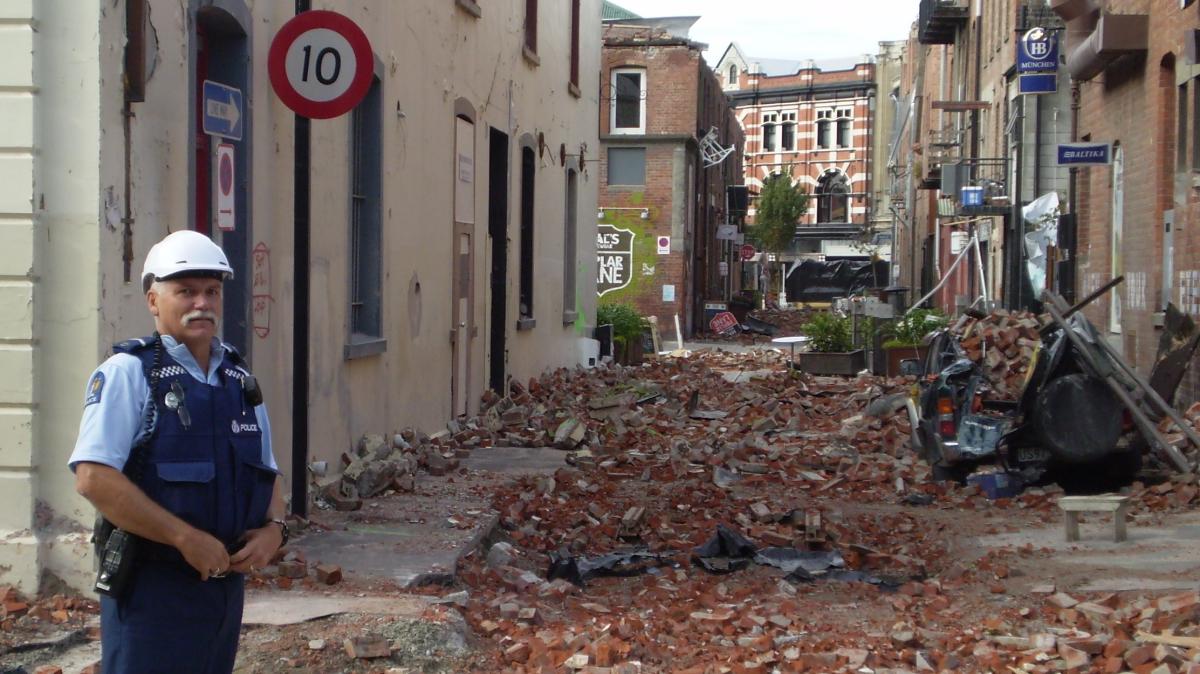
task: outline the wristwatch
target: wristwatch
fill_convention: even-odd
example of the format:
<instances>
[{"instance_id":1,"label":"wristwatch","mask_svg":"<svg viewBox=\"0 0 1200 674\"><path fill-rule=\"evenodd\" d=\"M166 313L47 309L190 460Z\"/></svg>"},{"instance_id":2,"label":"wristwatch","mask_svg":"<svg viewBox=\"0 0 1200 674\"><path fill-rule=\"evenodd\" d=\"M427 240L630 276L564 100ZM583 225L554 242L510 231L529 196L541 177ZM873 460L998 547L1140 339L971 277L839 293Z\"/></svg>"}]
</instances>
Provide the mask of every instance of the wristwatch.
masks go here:
<instances>
[{"instance_id":1,"label":"wristwatch","mask_svg":"<svg viewBox=\"0 0 1200 674\"><path fill-rule=\"evenodd\" d=\"M274 523L279 525L281 532L282 540L280 546L281 548L288 543L290 536L290 531L288 525L285 520L272 518L267 523Z\"/></svg>"}]
</instances>

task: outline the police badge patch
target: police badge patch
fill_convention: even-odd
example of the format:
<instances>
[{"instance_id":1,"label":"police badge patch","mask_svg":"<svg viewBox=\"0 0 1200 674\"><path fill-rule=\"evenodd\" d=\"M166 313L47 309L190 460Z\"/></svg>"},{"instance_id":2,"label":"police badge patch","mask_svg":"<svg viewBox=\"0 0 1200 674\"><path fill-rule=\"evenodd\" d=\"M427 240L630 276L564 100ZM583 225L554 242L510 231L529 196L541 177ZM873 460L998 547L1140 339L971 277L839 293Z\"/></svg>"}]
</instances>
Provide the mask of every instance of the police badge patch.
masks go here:
<instances>
[{"instance_id":1,"label":"police badge patch","mask_svg":"<svg viewBox=\"0 0 1200 674\"><path fill-rule=\"evenodd\" d=\"M85 401L85 407L97 403L101 401L102 390L105 382L105 375L101 372L96 372L90 381L88 387L88 392Z\"/></svg>"}]
</instances>

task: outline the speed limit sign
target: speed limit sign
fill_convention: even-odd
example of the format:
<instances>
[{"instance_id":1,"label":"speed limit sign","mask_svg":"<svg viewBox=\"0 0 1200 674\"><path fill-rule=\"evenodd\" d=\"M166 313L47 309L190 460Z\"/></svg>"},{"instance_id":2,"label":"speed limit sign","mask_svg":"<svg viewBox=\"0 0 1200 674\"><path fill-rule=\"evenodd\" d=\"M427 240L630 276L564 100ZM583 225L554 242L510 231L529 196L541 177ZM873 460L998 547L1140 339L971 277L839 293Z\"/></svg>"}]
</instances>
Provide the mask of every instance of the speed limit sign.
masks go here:
<instances>
[{"instance_id":1,"label":"speed limit sign","mask_svg":"<svg viewBox=\"0 0 1200 674\"><path fill-rule=\"evenodd\" d=\"M373 78L374 59L369 40L359 26L345 16L332 11L314 10L300 13L283 25L272 41L268 56L268 71L273 88L281 100L296 113L308 118L325 119L339 116L353 109L368 92Z\"/></svg>"}]
</instances>

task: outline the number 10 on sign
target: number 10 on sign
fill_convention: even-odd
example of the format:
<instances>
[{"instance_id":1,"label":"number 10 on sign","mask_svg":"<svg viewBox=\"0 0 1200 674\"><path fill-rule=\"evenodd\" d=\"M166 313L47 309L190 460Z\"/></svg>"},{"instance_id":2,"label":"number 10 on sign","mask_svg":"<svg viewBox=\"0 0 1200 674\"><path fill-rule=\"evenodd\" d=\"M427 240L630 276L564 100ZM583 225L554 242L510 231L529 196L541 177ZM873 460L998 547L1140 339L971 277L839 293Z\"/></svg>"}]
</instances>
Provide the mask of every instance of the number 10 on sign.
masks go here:
<instances>
[{"instance_id":1,"label":"number 10 on sign","mask_svg":"<svg viewBox=\"0 0 1200 674\"><path fill-rule=\"evenodd\" d=\"M307 117L321 119L335 117L349 111L363 99L373 79L374 59L369 42L359 26L343 15L328 11L319 10L301 13L283 25L272 42L268 58L268 69L273 87L282 101L297 113Z\"/></svg>"}]
</instances>

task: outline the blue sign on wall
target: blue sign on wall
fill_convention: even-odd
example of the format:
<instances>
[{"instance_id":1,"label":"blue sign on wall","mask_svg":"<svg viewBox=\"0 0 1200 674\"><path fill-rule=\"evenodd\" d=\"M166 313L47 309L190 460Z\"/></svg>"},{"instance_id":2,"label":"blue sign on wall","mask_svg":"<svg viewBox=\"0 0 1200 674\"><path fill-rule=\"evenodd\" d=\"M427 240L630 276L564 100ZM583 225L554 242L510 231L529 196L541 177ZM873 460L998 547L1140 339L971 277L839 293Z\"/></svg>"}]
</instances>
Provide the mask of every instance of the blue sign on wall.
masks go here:
<instances>
[{"instance_id":1,"label":"blue sign on wall","mask_svg":"<svg viewBox=\"0 0 1200 674\"><path fill-rule=\"evenodd\" d=\"M237 141L242 140L243 126L242 93L239 89L215 82L204 80L203 85L203 133Z\"/></svg>"},{"instance_id":2,"label":"blue sign on wall","mask_svg":"<svg viewBox=\"0 0 1200 674\"><path fill-rule=\"evenodd\" d=\"M1019 42L1017 69L1019 73L1040 72L1056 72L1058 68L1058 39L1053 32L1040 27L1036 27L1027 31Z\"/></svg>"},{"instance_id":3,"label":"blue sign on wall","mask_svg":"<svg viewBox=\"0 0 1200 674\"><path fill-rule=\"evenodd\" d=\"M1057 73L1023 73L1018 76L1018 93L1022 95L1031 94L1044 94L1055 93L1057 90Z\"/></svg>"},{"instance_id":4,"label":"blue sign on wall","mask_svg":"<svg viewBox=\"0 0 1200 674\"><path fill-rule=\"evenodd\" d=\"M1107 165L1111 164L1112 153L1110 143L1067 143L1057 145L1057 163L1061 166L1086 166Z\"/></svg>"}]
</instances>

